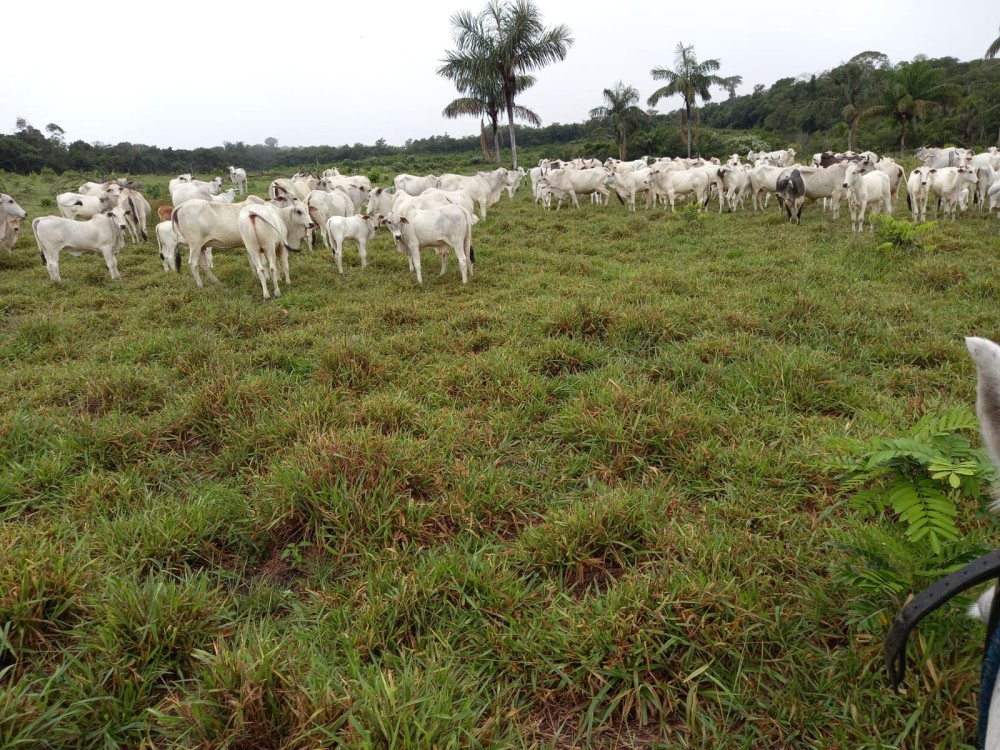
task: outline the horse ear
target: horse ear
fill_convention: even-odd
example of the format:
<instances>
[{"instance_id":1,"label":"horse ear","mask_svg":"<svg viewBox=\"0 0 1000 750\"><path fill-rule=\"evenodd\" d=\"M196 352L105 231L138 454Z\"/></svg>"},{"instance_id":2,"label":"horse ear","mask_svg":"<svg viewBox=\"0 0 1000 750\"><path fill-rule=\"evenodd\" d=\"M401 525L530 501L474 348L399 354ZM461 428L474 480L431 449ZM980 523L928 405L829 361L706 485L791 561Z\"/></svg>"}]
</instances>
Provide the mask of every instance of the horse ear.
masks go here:
<instances>
[{"instance_id":1,"label":"horse ear","mask_svg":"<svg viewBox=\"0 0 1000 750\"><path fill-rule=\"evenodd\" d=\"M1000 465L1000 346L987 339L975 337L966 337L966 343L977 370L977 410L983 442L995 464Z\"/></svg>"}]
</instances>

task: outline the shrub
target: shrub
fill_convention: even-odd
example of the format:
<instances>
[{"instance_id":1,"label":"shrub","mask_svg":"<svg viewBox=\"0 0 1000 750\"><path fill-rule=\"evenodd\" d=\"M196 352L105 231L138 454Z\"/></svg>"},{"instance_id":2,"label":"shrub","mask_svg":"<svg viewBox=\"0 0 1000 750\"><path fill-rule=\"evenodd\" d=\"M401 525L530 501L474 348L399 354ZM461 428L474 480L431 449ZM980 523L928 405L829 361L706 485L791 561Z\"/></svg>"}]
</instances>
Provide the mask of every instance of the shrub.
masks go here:
<instances>
[{"instance_id":1,"label":"shrub","mask_svg":"<svg viewBox=\"0 0 1000 750\"><path fill-rule=\"evenodd\" d=\"M937 222L932 222L916 225L905 219L895 219L887 214L880 214L875 221L875 237L878 249L882 251L919 249L932 250L932 246L926 244L922 237L933 231Z\"/></svg>"},{"instance_id":2,"label":"shrub","mask_svg":"<svg viewBox=\"0 0 1000 750\"><path fill-rule=\"evenodd\" d=\"M841 566L836 579L864 594L849 605L854 620L865 627L881 619L885 609L898 607L909 592L921 589L935 579L958 568L986 550L972 538L962 536L956 523L961 506L975 503L982 507L989 501L988 489L997 473L984 450L974 448L963 432L978 429L975 416L964 407L921 418L906 437L873 439L868 442L849 441L845 447L850 450L830 460L828 467L840 471L844 491L850 494L848 506L860 515L851 525L853 533L842 538L840 545L853 556Z\"/></svg>"}]
</instances>

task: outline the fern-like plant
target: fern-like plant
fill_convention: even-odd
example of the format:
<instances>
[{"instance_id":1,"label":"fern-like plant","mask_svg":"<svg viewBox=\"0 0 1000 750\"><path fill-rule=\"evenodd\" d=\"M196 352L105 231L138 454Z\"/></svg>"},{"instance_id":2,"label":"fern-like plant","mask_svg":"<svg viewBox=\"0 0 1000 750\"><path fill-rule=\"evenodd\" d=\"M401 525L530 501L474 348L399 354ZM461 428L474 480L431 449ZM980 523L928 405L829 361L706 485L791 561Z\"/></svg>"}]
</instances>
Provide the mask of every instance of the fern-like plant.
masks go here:
<instances>
[{"instance_id":1,"label":"fern-like plant","mask_svg":"<svg viewBox=\"0 0 1000 750\"><path fill-rule=\"evenodd\" d=\"M874 601L857 600L850 605L855 622L870 624L888 607L897 607L907 595L985 552L984 546L961 535L956 520L960 512L971 513L970 500L980 509L990 501L989 490L996 478L996 471L984 449L974 447L967 434L979 431L975 415L965 407L922 417L905 437L872 439L867 442L846 439L825 468L839 473L850 507L860 514L848 522L852 530L842 537L840 546L852 556L838 572L836 580L876 597Z\"/></svg>"},{"instance_id":2,"label":"fern-like plant","mask_svg":"<svg viewBox=\"0 0 1000 750\"><path fill-rule=\"evenodd\" d=\"M932 250L933 247L925 243L924 237L934 230L936 222L928 222L916 225L905 219L896 219L888 214L880 214L875 219L874 234L878 249L882 251L897 250L905 251L915 249Z\"/></svg>"}]
</instances>

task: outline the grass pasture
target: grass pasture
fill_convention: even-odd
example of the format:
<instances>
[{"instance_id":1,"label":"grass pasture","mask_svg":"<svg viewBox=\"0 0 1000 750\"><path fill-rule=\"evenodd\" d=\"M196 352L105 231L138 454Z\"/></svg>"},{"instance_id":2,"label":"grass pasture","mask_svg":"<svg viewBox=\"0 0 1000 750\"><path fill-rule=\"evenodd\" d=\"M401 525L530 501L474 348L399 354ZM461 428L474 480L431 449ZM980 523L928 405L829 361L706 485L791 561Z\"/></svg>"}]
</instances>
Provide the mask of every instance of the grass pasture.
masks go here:
<instances>
[{"instance_id":1,"label":"grass pasture","mask_svg":"<svg viewBox=\"0 0 1000 750\"><path fill-rule=\"evenodd\" d=\"M523 189L512 203L505 197L474 230L476 273L463 288L454 257L440 278L435 255L424 253L424 286L418 287L383 231L369 247L369 267L362 271L352 243L340 278L328 250L296 254L281 299L265 304L242 250L216 252L217 287L196 288L189 272L165 273L152 242L125 246L115 284L99 255L61 256L62 283L50 283L26 223L14 255L0 261L0 746L32 748L447 748L877 748L960 747L973 738L981 630L955 607L936 614L914 637L904 693L886 688L880 633L860 630L845 614L855 593L831 576L851 513L822 465L834 438L900 434L923 413L974 402L975 378L964 335L1000 336L1000 222L974 215L932 230L929 251L877 251L872 235L852 236L846 206L838 223L811 204L796 227L775 212L693 216L609 206L542 212ZM6 177L3 186L34 218L56 191L43 178ZM993 524L971 512L962 531L993 541Z\"/></svg>"}]
</instances>

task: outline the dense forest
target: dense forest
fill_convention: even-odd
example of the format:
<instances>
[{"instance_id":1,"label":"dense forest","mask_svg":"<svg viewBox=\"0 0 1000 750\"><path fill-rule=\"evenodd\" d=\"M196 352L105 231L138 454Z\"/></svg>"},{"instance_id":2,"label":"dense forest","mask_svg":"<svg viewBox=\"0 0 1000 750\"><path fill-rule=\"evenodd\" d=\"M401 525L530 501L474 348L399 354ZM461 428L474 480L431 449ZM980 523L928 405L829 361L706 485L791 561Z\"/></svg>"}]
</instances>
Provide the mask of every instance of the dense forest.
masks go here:
<instances>
[{"instance_id":1,"label":"dense forest","mask_svg":"<svg viewBox=\"0 0 1000 750\"><path fill-rule=\"evenodd\" d=\"M782 78L769 87L757 85L751 94L736 96L732 87L728 98L703 104L698 111L693 144L699 153L719 156L752 148L796 147L800 153L850 148L889 152L925 144L953 144L979 149L1000 143L1000 60L915 59L893 65L879 52L862 52L837 68L807 78ZM356 171L378 163L400 171L429 167L435 155L479 152L480 136L457 138L446 135L407 140L403 146L391 146L381 139L375 143L334 146L282 147L271 137L264 145L226 142L220 146L184 150L123 142L115 145L80 141L66 142L64 129L52 122L40 130L20 117L12 134L0 134L0 170L23 174L46 170L95 174L217 172L232 164L258 171L337 164ZM515 126L518 148L540 148L553 157L618 156L612 130L599 120L533 127ZM680 154L686 149L678 112L652 113L628 139L628 156ZM472 156L470 162L488 164L485 156Z\"/></svg>"}]
</instances>

